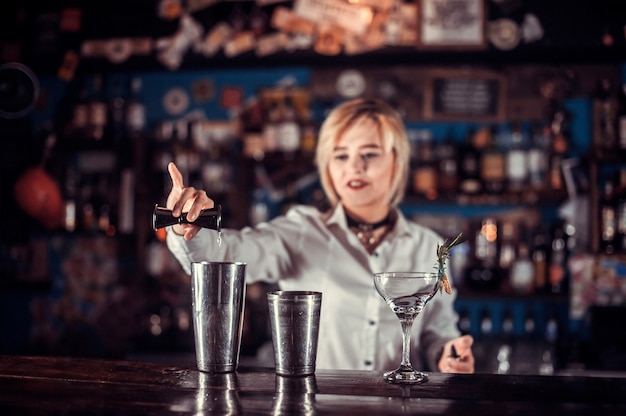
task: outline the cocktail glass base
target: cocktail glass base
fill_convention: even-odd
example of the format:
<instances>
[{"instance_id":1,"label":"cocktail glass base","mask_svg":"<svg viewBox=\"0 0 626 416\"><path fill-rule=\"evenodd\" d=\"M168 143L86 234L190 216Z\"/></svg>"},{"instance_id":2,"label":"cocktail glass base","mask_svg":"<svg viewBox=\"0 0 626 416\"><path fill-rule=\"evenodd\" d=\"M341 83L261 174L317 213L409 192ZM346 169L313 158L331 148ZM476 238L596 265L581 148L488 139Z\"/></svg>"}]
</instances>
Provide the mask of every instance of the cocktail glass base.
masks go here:
<instances>
[{"instance_id":1,"label":"cocktail glass base","mask_svg":"<svg viewBox=\"0 0 626 416\"><path fill-rule=\"evenodd\" d=\"M391 383L410 384L422 383L428 380L428 376L426 373L416 370L410 366L401 366L397 369L392 371L385 372L382 377L387 381Z\"/></svg>"}]
</instances>

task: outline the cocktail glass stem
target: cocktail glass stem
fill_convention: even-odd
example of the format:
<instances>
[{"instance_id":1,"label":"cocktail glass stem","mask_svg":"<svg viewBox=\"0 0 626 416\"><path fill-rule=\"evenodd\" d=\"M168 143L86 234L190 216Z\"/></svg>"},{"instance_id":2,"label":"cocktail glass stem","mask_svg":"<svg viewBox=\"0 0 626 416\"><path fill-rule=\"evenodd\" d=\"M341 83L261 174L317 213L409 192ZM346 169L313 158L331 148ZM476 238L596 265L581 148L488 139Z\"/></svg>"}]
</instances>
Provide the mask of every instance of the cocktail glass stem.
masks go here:
<instances>
[{"instance_id":1,"label":"cocktail glass stem","mask_svg":"<svg viewBox=\"0 0 626 416\"><path fill-rule=\"evenodd\" d=\"M401 370L413 370L410 360L410 334L414 319L413 317L405 317L400 320L402 329L403 345L402 351Z\"/></svg>"},{"instance_id":2,"label":"cocktail glass stem","mask_svg":"<svg viewBox=\"0 0 626 416\"><path fill-rule=\"evenodd\" d=\"M402 359L399 367L395 370L384 373L384 377L387 381L395 383L418 383L426 381L428 379L428 375L423 372L415 370L412 365L410 359L410 336L413 323L416 315L405 314L405 315L399 317L402 329L403 344L402 345Z\"/></svg>"}]
</instances>

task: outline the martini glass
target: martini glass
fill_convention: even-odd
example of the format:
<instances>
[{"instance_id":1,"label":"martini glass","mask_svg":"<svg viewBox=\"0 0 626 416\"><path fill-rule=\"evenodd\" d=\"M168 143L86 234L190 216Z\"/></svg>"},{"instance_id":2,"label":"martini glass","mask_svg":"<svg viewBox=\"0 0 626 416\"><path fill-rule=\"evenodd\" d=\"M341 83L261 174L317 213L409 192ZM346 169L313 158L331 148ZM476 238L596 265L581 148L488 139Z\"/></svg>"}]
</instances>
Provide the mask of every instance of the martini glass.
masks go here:
<instances>
[{"instance_id":1,"label":"martini glass","mask_svg":"<svg viewBox=\"0 0 626 416\"><path fill-rule=\"evenodd\" d=\"M403 343L401 364L396 370L385 372L383 376L388 381L394 383L418 383L426 381L428 377L426 373L414 369L410 361L410 333L414 320L423 309L427 302L436 294L438 286L437 274L429 272L383 272L374 274L374 283L377 291L390 307L399 319L402 329Z\"/></svg>"}]
</instances>

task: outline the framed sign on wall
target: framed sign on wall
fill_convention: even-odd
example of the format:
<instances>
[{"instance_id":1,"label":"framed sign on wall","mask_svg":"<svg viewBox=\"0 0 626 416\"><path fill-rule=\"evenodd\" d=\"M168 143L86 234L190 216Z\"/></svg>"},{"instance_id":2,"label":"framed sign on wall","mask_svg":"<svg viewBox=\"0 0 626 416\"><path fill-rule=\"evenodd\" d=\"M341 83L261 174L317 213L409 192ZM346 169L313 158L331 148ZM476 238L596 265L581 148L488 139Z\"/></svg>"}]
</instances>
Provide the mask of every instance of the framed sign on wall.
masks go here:
<instances>
[{"instance_id":1,"label":"framed sign on wall","mask_svg":"<svg viewBox=\"0 0 626 416\"><path fill-rule=\"evenodd\" d=\"M419 7L418 14L418 30L419 38L418 47L425 49L481 49L487 47L486 33L487 11L485 0L418 0Z\"/></svg>"},{"instance_id":2,"label":"framed sign on wall","mask_svg":"<svg viewBox=\"0 0 626 416\"><path fill-rule=\"evenodd\" d=\"M424 118L436 120L461 120L466 119L490 121L504 120L506 113L506 78L498 73L485 70L478 70L434 69L427 73L424 94Z\"/></svg>"}]
</instances>

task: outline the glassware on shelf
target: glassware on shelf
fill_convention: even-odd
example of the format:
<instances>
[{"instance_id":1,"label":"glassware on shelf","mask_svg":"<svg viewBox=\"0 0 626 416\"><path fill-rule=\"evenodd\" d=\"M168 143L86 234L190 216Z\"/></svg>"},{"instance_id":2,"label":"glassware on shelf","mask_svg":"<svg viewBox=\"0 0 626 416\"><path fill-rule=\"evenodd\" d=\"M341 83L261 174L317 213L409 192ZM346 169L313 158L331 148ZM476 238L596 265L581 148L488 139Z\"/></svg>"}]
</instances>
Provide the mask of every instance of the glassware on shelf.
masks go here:
<instances>
[{"instance_id":1,"label":"glassware on shelf","mask_svg":"<svg viewBox=\"0 0 626 416\"><path fill-rule=\"evenodd\" d=\"M401 364L396 370L385 372L383 376L387 381L394 383L418 383L426 381L429 376L425 373L414 369L410 361L410 333L414 320L437 292L438 284L437 274L429 272L383 272L374 274L374 282L376 289L399 319L402 329L403 343Z\"/></svg>"}]
</instances>

